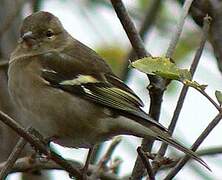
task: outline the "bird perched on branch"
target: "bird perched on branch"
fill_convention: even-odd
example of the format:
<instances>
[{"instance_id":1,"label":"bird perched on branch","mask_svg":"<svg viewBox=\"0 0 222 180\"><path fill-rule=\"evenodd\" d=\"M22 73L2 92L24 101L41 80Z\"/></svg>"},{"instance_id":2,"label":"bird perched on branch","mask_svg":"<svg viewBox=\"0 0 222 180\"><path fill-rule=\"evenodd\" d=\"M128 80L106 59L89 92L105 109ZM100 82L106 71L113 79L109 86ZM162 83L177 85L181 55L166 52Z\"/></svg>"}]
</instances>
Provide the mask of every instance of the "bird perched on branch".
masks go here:
<instances>
[{"instance_id":1,"label":"bird perched on branch","mask_svg":"<svg viewBox=\"0 0 222 180\"><path fill-rule=\"evenodd\" d=\"M10 59L8 72L9 78L9 87L10 93L15 103L23 115L24 121L23 123L26 127L30 125L39 131L44 137L49 138L53 137L55 142L61 145L69 147L84 147L86 148L109 139L113 136L123 134L146 138L153 138L167 143L192 157L206 167L206 163L193 152L182 145L170 136L167 129L147 115L141 108L144 105L137 95L114 74L102 58L91 49L72 37L63 27L59 19L50 13L41 11L33 14L24 19L21 29L19 42Z\"/></svg>"}]
</instances>

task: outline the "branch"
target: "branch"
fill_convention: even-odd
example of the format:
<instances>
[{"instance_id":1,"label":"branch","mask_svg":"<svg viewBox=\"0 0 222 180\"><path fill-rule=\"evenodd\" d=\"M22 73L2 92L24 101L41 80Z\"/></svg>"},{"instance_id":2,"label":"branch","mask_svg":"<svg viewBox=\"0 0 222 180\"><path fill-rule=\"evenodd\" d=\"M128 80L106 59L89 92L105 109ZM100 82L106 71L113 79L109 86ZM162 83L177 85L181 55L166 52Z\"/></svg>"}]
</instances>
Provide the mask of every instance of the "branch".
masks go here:
<instances>
[{"instance_id":1,"label":"branch","mask_svg":"<svg viewBox=\"0 0 222 180\"><path fill-rule=\"evenodd\" d=\"M209 14L213 19L211 27L209 36L209 40L213 48L215 57L216 57L217 62L219 70L222 72L222 23L221 18L222 20L222 15L221 11L222 1L220 0L195 0L190 11L190 13L197 25L202 26L203 24L203 17L207 14Z\"/></svg>"},{"instance_id":2,"label":"branch","mask_svg":"<svg viewBox=\"0 0 222 180\"><path fill-rule=\"evenodd\" d=\"M104 156L100 161L99 164L100 168L104 169L104 168L109 160L110 160L113 153L118 145L121 141L121 137L120 136L116 136L118 137L114 138L112 142Z\"/></svg>"},{"instance_id":3,"label":"branch","mask_svg":"<svg viewBox=\"0 0 222 180\"><path fill-rule=\"evenodd\" d=\"M34 161L29 159L31 158L29 157L24 157L18 159L11 170L10 173L17 172L27 172L39 170L63 170L65 169L53 161L49 160L50 161L43 161L38 158L37 157ZM111 173L105 172L100 172L99 176L101 179L112 180L120 180L116 175ZM84 165L76 161L71 160L67 160L72 166L73 167L77 169L82 169ZM88 173L93 173L97 167L98 166L91 166L90 164L88 171L90 172ZM5 167L6 162L2 162L4 163L0 163L0 170Z\"/></svg>"},{"instance_id":4,"label":"branch","mask_svg":"<svg viewBox=\"0 0 222 180\"><path fill-rule=\"evenodd\" d=\"M0 111L0 121L1 121L15 131L18 135L22 137L34 147L54 161L58 164L62 166L64 169L65 170L70 173L70 175L74 177L81 178L81 174L79 170L80 169L76 169L64 159L59 155L52 151L48 151L48 149L39 139L34 136L29 132L26 132L24 128L13 119L6 114L4 112Z\"/></svg>"},{"instance_id":5,"label":"branch","mask_svg":"<svg viewBox=\"0 0 222 180\"><path fill-rule=\"evenodd\" d=\"M95 145L94 144L94 149L91 156L90 160L90 164L95 164L96 163L101 152L103 148L104 144L102 142L101 144Z\"/></svg>"},{"instance_id":6,"label":"branch","mask_svg":"<svg viewBox=\"0 0 222 180\"><path fill-rule=\"evenodd\" d=\"M204 46L206 42L209 29L210 25L210 17L206 16L204 19L204 22L203 31L199 47L196 52L195 56L191 65L190 70L193 79L193 76L195 72L197 67L200 60L201 55L203 51ZM170 124L168 128L169 131L172 135L176 125L177 122L185 100L188 90L189 87L184 85L180 94L175 110ZM164 156L164 155L166 152L168 146L166 143L162 143L162 144L158 152L158 156ZM154 169L157 169L154 163Z\"/></svg>"},{"instance_id":7,"label":"branch","mask_svg":"<svg viewBox=\"0 0 222 180\"><path fill-rule=\"evenodd\" d=\"M10 169L10 173L19 172L27 172L39 170L63 170L63 168L61 166L50 160L48 161L43 161L38 158L34 160L30 161L30 157L22 157L24 158L19 158L14 165L12 169ZM222 153L222 147L215 147L213 148L207 148L202 150L196 151L197 155L202 156L213 155ZM105 172L101 172L100 177L100 178L110 180L119 180L119 178L115 175L111 173ZM78 169L82 169L84 165L80 163L77 161L71 160L67 160L74 168ZM167 165L161 166L160 170L164 170L175 166L176 164L181 158L177 158L179 159L174 160L174 162ZM90 172L88 173L93 173L97 167L98 166L92 165L90 165L88 171ZM1 163L0 164L0 169L1 171L4 167L6 163L7 162L3 162ZM129 177L125 178L123 179L129 179Z\"/></svg>"},{"instance_id":8,"label":"branch","mask_svg":"<svg viewBox=\"0 0 222 180\"><path fill-rule=\"evenodd\" d=\"M218 146L220 147L215 147L207 148L200 150L196 151L196 154L199 156L209 156L222 154L222 147ZM183 157L179 157L174 159L175 160L171 159L171 163L165 164L160 167L158 172L165 170L169 170L169 168L175 167L175 166L184 156ZM147 155L149 159L155 160L155 158L156 154L146 154L146 157ZM128 175L126 175L124 179L129 179L130 176ZM193 160L192 158L191 160Z\"/></svg>"},{"instance_id":9,"label":"branch","mask_svg":"<svg viewBox=\"0 0 222 180\"><path fill-rule=\"evenodd\" d=\"M118 137L114 138L111 144L105 154L101 159L96 167L93 172L91 176L89 177L92 179L98 179L100 176L101 172L104 172L109 171L115 169L115 167L111 167L107 168L106 164L109 162L114 151L118 145L121 141L121 137L120 136L116 136ZM116 165L119 165L120 161L119 162L118 161Z\"/></svg>"},{"instance_id":10,"label":"branch","mask_svg":"<svg viewBox=\"0 0 222 180\"><path fill-rule=\"evenodd\" d=\"M174 52L180 36L182 32L183 26L185 22L185 20L188 15L189 10L191 5L193 1L194 0L186 0L183 6L183 9L178 22L176 29L176 31L174 32L170 42L169 46L167 50L166 57L172 58Z\"/></svg>"},{"instance_id":11,"label":"branch","mask_svg":"<svg viewBox=\"0 0 222 180\"><path fill-rule=\"evenodd\" d=\"M14 148L7 161L4 166L1 170L0 175L0 179L5 179L6 177L13 167L13 166L21 153L26 144L26 141L22 138L20 138L18 142Z\"/></svg>"},{"instance_id":12,"label":"branch","mask_svg":"<svg viewBox=\"0 0 222 180\"><path fill-rule=\"evenodd\" d=\"M206 128L197 139L193 145L192 144L191 150L196 151L197 149L210 133L217 125L220 121L222 117L222 113L219 113L209 124ZM189 156L186 156L180 160L177 164L169 173L166 177L165 180L169 180L173 178L182 168L190 158Z\"/></svg>"},{"instance_id":13,"label":"branch","mask_svg":"<svg viewBox=\"0 0 222 180\"><path fill-rule=\"evenodd\" d=\"M143 164L147 170L148 176L149 176L149 180L155 180L155 175L154 174L151 166L149 160L144 152L141 147L138 147L137 150L138 153L143 163Z\"/></svg>"},{"instance_id":14,"label":"branch","mask_svg":"<svg viewBox=\"0 0 222 180\"><path fill-rule=\"evenodd\" d=\"M218 102L216 102L203 90L194 86L193 88L197 90L199 92L210 101L212 105L214 105L215 108L220 112L222 110L221 107L216 103Z\"/></svg>"},{"instance_id":15,"label":"branch","mask_svg":"<svg viewBox=\"0 0 222 180\"><path fill-rule=\"evenodd\" d=\"M215 147L207 148L200 150L196 151L196 154L199 156L209 156L222 154L222 147L218 146L220 147ZM160 170L165 170L170 168L175 167L175 165L184 157L179 157L177 158L170 163L166 165L161 166L159 170L162 171ZM155 157L152 158L155 159Z\"/></svg>"}]
</instances>

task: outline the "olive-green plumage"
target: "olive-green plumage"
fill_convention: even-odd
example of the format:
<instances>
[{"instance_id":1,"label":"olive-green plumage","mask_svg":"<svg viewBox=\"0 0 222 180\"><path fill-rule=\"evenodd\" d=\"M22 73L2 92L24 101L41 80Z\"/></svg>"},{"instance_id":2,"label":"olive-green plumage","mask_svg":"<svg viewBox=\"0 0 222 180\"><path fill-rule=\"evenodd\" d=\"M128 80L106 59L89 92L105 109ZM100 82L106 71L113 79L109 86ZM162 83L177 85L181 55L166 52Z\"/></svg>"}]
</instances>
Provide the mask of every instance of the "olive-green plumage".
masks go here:
<instances>
[{"instance_id":1,"label":"olive-green plumage","mask_svg":"<svg viewBox=\"0 0 222 180\"><path fill-rule=\"evenodd\" d=\"M101 57L89 48L69 35L60 22L55 16L47 12L37 12L25 18L21 28L21 38L17 47L11 55L9 69L8 73L9 77L9 89L12 97L15 103L20 109L23 119L23 125L27 126L31 125L39 131L45 138L54 137L55 142L64 146L75 147L88 147L106 140L116 135L123 134L127 134L140 137L157 139L165 142L173 146L187 154L202 164L207 167L206 163L202 160L193 152L182 145L171 137L163 126L148 116L145 112L141 110L143 103L135 93L117 77L114 75L109 67Z\"/></svg>"}]
</instances>

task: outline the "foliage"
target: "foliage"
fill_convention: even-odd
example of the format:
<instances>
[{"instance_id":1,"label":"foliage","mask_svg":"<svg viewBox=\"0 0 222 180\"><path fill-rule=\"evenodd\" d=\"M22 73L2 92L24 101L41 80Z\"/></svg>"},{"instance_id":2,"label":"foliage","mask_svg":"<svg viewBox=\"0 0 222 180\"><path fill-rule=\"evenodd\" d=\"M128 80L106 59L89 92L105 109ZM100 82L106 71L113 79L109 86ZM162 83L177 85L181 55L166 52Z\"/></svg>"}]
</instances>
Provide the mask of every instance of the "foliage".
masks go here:
<instances>
[{"instance_id":1,"label":"foliage","mask_svg":"<svg viewBox=\"0 0 222 180\"><path fill-rule=\"evenodd\" d=\"M131 63L132 67L134 67L139 70L143 72L148 74L161 76L161 77L174 80L178 80L182 82L186 80L191 80L191 76L190 72L186 69L179 69L175 64L171 62L169 58L163 57L149 57L141 59Z\"/></svg>"}]
</instances>

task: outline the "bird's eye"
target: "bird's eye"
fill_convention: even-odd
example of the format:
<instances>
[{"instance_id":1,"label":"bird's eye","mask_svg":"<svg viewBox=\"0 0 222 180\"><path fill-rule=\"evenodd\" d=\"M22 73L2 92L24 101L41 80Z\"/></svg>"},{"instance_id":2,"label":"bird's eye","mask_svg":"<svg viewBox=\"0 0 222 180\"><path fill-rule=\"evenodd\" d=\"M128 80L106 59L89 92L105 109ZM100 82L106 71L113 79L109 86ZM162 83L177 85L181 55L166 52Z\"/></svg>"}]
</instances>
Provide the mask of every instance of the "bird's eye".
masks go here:
<instances>
[{"instance_id":1,"label":"bird's eye","mask_svg":"<svg viewBox=\"0 0 222 180\"><path fill-rule=\"evenodd\" d=\"M50 38L54 35L54 32L50 29L46 31L46 35L49 39Z\"/></svg>"}]
</instances>

